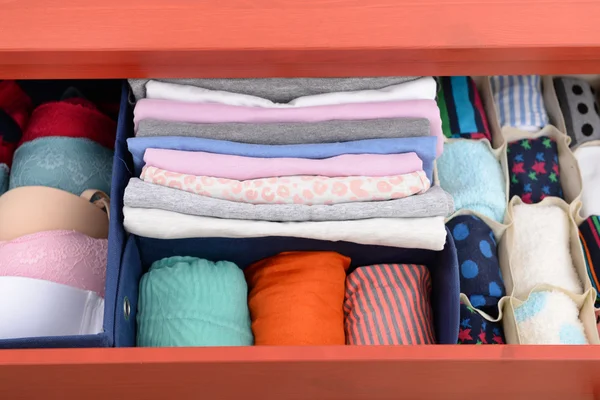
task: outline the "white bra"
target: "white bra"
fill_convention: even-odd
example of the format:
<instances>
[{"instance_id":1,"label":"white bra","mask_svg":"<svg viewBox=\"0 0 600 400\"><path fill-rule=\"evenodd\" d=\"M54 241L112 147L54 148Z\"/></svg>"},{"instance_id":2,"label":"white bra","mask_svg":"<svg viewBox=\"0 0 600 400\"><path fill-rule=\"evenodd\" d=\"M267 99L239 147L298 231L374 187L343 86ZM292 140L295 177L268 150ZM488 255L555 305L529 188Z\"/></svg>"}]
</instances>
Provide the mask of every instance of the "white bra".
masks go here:
<instances>
[{"instance_id":1,"label":"white bra","mask_svg":"<svg viewBox=\"0 0 600 400\"><path fill-rule=\"evenodd\" d=\"M103 326L104 300L93 291L83 290L64 285L42 280L19 277L0 277L0 339L24 338L31 337L96 334L102 332Z\"/></svg>"}]
</instances>

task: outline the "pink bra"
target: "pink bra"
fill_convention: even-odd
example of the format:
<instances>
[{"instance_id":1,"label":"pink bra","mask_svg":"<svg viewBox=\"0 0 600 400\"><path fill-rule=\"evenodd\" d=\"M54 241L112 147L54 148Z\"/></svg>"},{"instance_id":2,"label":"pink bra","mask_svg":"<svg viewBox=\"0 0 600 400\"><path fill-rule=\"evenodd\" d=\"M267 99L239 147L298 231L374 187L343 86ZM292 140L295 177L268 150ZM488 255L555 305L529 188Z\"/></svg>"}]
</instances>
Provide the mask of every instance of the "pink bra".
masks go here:
<instances>
[{"instance_id":1,"label":"pink bra","mask_svg":"<svg viewBox=\"0 0 600 400\"><path fill-rule=\"evenodd\" d=\"M104 298L108 244L107 239L96 239L75 231L55 230L30 234L10 241L0 241L0 276L12 276L39 279L71 286L79 289L93 291Z\"/></svg>"}]
</instances>

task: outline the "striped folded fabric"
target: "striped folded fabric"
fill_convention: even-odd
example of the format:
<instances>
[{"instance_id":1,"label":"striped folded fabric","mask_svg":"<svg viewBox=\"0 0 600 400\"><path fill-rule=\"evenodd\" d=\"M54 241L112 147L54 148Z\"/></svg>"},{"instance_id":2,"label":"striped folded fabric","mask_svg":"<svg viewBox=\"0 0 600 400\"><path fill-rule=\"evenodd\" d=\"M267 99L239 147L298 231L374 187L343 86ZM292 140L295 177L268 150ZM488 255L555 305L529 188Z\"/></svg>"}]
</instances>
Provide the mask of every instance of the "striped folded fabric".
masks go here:
<instances>
[{"instance_id":1,"label":"striped folded fabric","mask_svg":"<svg viewBox=\"0 0 600 400\"><path fill-rule=\"evenodd\" d=\"M449 138L480 139L485 139L492 140L487 119L479 93L475 83L471 77L465 76L456 76L452 77L440 77L439 82L439 91L437 97L437 101L442 121L442 129L445 136Z\"/></svg>"},{"instance_id":2,"label":"striped folded fabric","mask_svg":"<svg viewBox=\"0 0 600 400\"><path fill-rule=\"evenodd\" d=\"M428 270L424 265L406 264L379 264L359 267L346 278L346 288L344 304L344 323L347 345L391 345L414 344L435 344L435 338L430 300L431 288L431 278Z\"/></svg>"},{"instance_id":3,"label":"striped folded fabric","mask_svg":"<svg viewBox=\"0 0 600 400\"><path fill-rule=\"evenodd\" d=\"M584 253L587 271L592 284L597 292L600 290L600 216L591 215L579 227L579 234ZM600 308L600 294L598 292L596 300L596 308Z\"/></svg>"}]
</instances>

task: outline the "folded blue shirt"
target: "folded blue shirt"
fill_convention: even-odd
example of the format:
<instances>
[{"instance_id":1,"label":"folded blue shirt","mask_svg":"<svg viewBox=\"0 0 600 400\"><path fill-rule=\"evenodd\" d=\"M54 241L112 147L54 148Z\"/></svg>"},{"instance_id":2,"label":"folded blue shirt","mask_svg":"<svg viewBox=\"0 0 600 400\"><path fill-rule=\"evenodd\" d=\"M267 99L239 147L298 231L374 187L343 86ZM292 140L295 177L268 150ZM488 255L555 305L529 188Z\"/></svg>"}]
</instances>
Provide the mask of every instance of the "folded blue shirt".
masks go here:
<instances>
[{"instance_id":1,"label":"folded blue shirt","mask_svg":"<svg viewBox=\"0 0 600 400\"><path fill-rule=\"evenodd\" d=\"M415 152L423 162L423 169L430 181L432 180L433 165L436 155L437 136L395 138L391 139L372 139L333 143L282 145L269 145L249 144L192 137L164 136L166 137L139 137L127 139L128 149L132 153L136 176L139 176L144 165L143 157L147 148L153 148L188 151L200 151L212 153L262 158L297 158L320 159L338 156L345 154L395 154Z\"/></svg>"}]
</instances>

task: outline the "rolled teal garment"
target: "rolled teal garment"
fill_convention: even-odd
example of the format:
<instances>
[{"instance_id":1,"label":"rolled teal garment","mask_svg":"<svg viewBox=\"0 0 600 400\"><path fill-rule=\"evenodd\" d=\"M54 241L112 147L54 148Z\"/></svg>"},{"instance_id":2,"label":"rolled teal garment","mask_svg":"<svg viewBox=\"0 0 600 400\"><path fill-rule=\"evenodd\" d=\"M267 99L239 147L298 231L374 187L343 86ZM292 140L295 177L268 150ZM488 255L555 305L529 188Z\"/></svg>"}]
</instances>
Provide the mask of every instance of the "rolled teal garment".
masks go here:
<instances>
[{"instance_id":1,"label":"rolled teal garment","mask_svg":"<svg viewBox=\"0 0 600 400\"><path fill-rule=\"evenodd\" d=\"M213 262L193 257L183 257L175 256L154 262L149 270L140 280L137 320L137 345L143 347L204 346L248 346L254 343L247 300L247 285L243 272L236 264L226 261Z\"/></svg>"},{"instance_id":2,"label":"rolled teal garment","mask_svg":"<svg viewBox=\"0 0 600 400\"><path fill-rule=\"evenodd\" d=\"M464 140L445 143L443 153L437 161L438 175L441 187L453 197L456 211L463 209L473 210L499 222L503 222L507 204L506 197L506 184L504 175L499 161L484 141Z\"/></svg>"},{"instance_id":3,"label":"rolled teal garment","mask_svg":"<svg viewBox=\"0 0 600 400\"><path fill-rule=\"evenodd\" d=\"M77 195L88 189L97 189L109 194L111 180L114 151L104 147L91 140L83 138L59 137L43 137L23 144L15 151L10 178L10 189L25 186L47 186L67 191Z\"/></svg>"},{"instance_id":4,"label":"rolled teal garment","mask_svg":"<svg viewBox=\"0 0 600 400\"><path fill-rule=\"evenodd\" d=\"M1 165L0 163L0 196L8 190L9 176L9 168L6 164L2 163Z\"/></svg>"}]
</instances>

